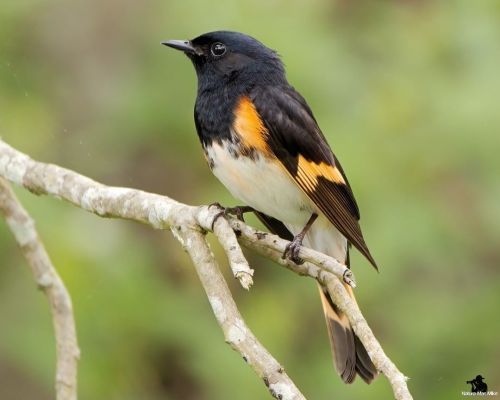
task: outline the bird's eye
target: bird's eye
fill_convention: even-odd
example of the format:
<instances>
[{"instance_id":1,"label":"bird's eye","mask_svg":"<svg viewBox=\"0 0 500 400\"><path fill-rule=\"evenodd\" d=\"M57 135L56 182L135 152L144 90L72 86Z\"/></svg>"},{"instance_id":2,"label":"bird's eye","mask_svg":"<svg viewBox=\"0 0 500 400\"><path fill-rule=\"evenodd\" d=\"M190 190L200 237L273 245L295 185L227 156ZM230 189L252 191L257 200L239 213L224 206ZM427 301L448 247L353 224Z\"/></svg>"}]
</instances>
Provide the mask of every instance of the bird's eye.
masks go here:
<instances>
[{"instance_id":1,"label":"bird's eye","mask_svg":"<svg viewBox=\"0 0 500 400\"><path fill-rule=\"evenodd\" d=\"M211 47L211 52L213 56L218 57L219 57L225 54L226 50L226 46L222 43L218 42L216 43L214 43Z\"/></svg>"}]
</instances>

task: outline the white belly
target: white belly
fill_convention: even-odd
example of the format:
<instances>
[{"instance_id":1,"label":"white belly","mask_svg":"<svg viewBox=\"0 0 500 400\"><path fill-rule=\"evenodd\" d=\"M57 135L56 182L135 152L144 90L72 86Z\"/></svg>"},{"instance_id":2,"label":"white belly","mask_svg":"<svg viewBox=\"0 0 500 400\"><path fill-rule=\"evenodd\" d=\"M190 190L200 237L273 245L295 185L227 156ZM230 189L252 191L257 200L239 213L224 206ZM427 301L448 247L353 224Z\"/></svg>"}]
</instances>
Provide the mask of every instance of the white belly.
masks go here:
<instances>
[{"instance_id":1,"label":"white belly","mask_svg":"<svg viewBox=\"0 0 500 400\"><path fill-rule=\"evenodd\" d=\"M205 149L214 174L232 194L236 198L255 209L275 218L283 222L294 235L298 234L304 227L313 213L317 213L318 217L303 240L304 245L334 257L341 262L345 261L347 249L347 241L344 237L298 186L288 174L284 167L277 163L274 163L262 156L257 156L253 159L245 156L234 157L228 149L224 149L221 145L215 143Z\"/></svg>"},{"instance_id":2,"label":"white belly","mask_svg":"<svg viewBox=\"0 0 500 400\"><path fill-rule=\"evenodd\" d=\"M229 151L223 149L221 145L214 143L211 147L207 147L207 156L213 161L212 172L237 199L259 211L287 223L304 226L308 219L315 210L314 204L302 191L288 174L284 167L262 156L257 156L253 159L245 156L233 157Z\"/></svg>"}]
</instances>

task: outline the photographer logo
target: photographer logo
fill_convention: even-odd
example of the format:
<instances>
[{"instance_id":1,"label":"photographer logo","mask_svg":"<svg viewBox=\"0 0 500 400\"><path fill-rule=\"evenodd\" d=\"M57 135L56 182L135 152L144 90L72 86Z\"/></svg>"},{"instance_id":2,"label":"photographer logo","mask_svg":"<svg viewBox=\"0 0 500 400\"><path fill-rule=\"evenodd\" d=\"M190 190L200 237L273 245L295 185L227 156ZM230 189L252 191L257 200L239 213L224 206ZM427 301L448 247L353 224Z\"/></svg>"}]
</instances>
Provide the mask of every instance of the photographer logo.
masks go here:
<instances>
[{"instance_id":1,"label":"photographer logo","mask_svg":"<svg viewBox=\"0 0 500 400\"><path fill-rule=\"evenodd\" d=\"M481 375L478 375L473 379L465 382L471 386L470 391L462 391L462 396L497 396L499 392L488 391L488 387L484 379Z\"/></svg>"}]
</instances>

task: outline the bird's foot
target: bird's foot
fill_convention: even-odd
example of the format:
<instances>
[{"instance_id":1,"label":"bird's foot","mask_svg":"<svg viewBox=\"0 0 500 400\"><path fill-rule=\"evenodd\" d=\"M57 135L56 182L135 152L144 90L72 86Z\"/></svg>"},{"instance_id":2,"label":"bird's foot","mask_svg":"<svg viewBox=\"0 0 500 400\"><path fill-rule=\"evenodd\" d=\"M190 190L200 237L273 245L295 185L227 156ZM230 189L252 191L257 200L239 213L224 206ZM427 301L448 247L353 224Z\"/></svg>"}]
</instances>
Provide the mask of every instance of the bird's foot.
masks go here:
<instances>
[{"instance_id":1,"label":"bird's foot","mask_svg":"<svg viewBox=\"0 0 500 400\"><path fill-rule=\"evenodd\" d=\"M299 257L300 248L302 247L302 243L304 236L301 234L297 234L294 238L286 247L282 256L283 260L287 258L298 265L305 263L303 259Z\"/></svg>"},{"instance_id":2,"label":"bird's foot","mask_svg":"<svg viewBox=\"0 0 500 400\"><path fill-rule=\"evenodd\" d=\"M299 257L300 247L301 249L303 239L307 233L318 216L316 213L313 213L300 233L297 234L293 239L286 247L284 252L282 256L282 260L287 258L299 265L304 263L304 260Z\"/></svg>"},{"instance_id":3,"label":"bird's foot","mask_svg":"<svg viewBox=\"0 0 500 400\"><path fill-rule=\"evenodd\" d=\"M253 212L255 211L252 207L248 206L234 206L236 207L231 207L225 208L223 212L227 215L233 215L237 217L237 219L238 219L244 222L244 214L249 212Z\"/></svg>"},{"instance_id":4,"label":"bird's foot","mask_svg":"<svg viewBox=\"0 0 500 400\"><path fill-rule=\"evenodd\" d=\"M252 207L248 206L222 207L218 201L209 205L209 208L213 206L218 208L222 210L214 217L212 224L212 231L216 220L222 216L226 217L231 215L236 216L239 221L245 222L243 215L246 213L256 211Z\"/></svg>"}]
</instances>

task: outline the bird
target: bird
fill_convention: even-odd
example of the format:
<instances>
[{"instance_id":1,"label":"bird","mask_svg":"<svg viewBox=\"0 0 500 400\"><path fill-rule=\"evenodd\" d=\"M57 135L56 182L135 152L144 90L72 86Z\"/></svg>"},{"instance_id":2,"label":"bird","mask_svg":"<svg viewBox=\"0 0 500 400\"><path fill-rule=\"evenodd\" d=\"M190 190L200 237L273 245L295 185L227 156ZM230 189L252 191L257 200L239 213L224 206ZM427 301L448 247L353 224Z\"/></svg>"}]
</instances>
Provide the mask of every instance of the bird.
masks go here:
<instances>
[{"instance_id":1,"label":"bird","mask_svg":"<svg viewBox=\"0 0 500 400\"><path fill-rule=\"evenodd\" d=\"M194 121L207 163L212 172L236 199L243 202L243 206L226 208L226 212L240 215L251 210L272 233L290 241L284 253L285 257L297 263L303 262L299 256L300 248L304 245L333 257L349 267L349 250L352 245L378 270L377 265L364 240L359 223L360 213L350 185L339 161L331 149L311 109L304 98L288 82L284 66L278 53L251 36L242 33L229 31L216 31L203 34L191 40L166 40L162 44L182 52L191 60L197 75L197 95L194 108ZM347 317L334 303L325 287L318 284L336 371L345 383L352 383L358 374L366 383L371 383L378 373L365 348L354 332ZM344 284L350 296L355 299L351 287Z\"/></svg>"}]
</instances>

